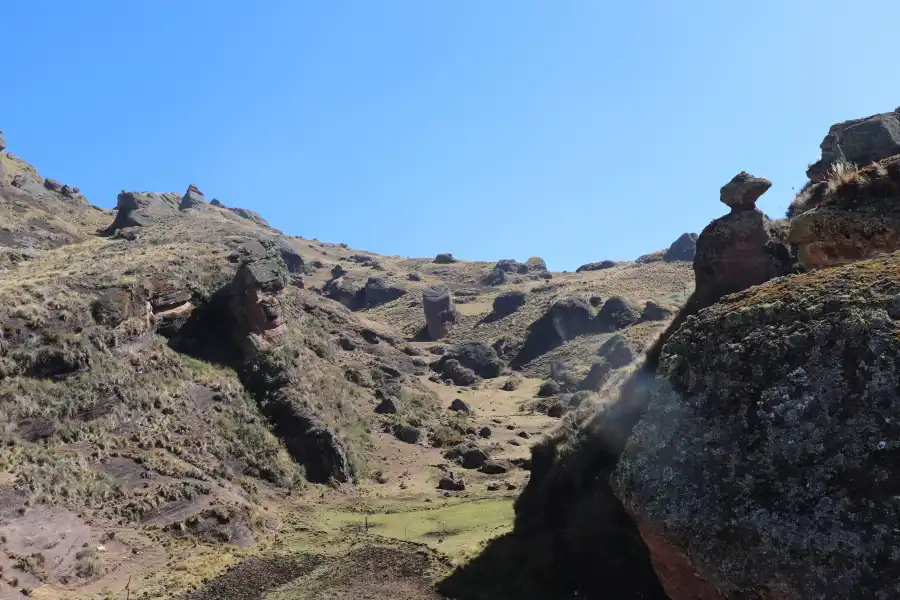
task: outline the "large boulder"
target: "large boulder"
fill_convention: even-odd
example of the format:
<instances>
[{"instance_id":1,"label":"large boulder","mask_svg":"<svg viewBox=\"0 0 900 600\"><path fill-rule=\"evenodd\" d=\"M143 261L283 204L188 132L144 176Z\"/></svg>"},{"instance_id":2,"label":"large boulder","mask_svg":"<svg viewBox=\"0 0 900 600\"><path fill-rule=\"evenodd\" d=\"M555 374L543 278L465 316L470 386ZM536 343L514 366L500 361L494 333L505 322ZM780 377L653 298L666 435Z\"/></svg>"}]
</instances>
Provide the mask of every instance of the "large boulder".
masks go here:
<instances>
[{"instance_id":1,"label":"large boulder","mask_svg":"<svg viewBox=\"0 0 900 600\"><path fill-rule=\"evenodd\" d=\"M824 181L830 168L837 163L852 163L858 165L864 165L900 154L900 114L896 111L848 121L831 126L821 145L821 159L808 167L807 175L812 182Z\"/></svg>"},{"instance_id":2,"label":"large boulder","mask_svg":"<svg viewBox=\"0 0 900 600\"><path fill-rule=\"evenodd\" d=\"M525 263L527 267L530 272L538 272L547 271L547 266L545 261L543 258L536 256L529 258Z\"/></svg>"},{"instance_id":3,"label":"large boulder","mask_svg":"<svg viewBox=\"0 0 900 600\"><path fill-rule=\"evenodd\" d=\"M508 282L509 280L508 272L498 267L494 267L483 277L482 282L484 285L493 287L502 285Z\"/></svg>"},{"instance_id":4,"label":"large boulder","mask_svg":"<svg viewBox=\"0 0 900 600\"><path fill-rule=\"evenodd\" d=\"M569 296L558 299L552 303L545 313L528 327L528 334L517 355L511 362L513 367L519 367L541 355L576 337L595 331L596 327L593 310L588 298L580 296Z\"/></svg>"},{"instance_id":5,"label":"large boulder","mask_svg":"<svg viewBox=\"0 0 900 600\"><path fill-rule=\"evenodd\" d=\"M528 265L520 263L514 259L500 259L493 268L508 273L515 273L524 274L529 271Z\"/></svg>"},{"instance_id":6,"label":"large boulder","mask_svg":"<svg viewBox=\"0 0 900 600\"><path fill-rule=\"evenodd\" d=\"M351 310L358 310L365 307L365 292L363 283L351 275L346 275L329 280L323 287L323 292L326 297L339 302Z\"/></svg>"},{"instance_id":7,"label":"large boulder","mask_svg":"<svg viewBox=\"0 0 900 600\"><path fill-rule=\"evenodd\" d=\"M423 305L427 329L430 339L435 341L444 337L458 320L460 315L454 304L450 291L446 286L430 286L423 291Z\"/></svg>"},{"instance_id":8,"label":"large boulder","mask_svg":"<svg viewBox=\"0 0 900 600\"><path fill-rule=\"evenodd\" d=\"M790 241L798 247L800 261L808 268L819 268L848 263L900 249L900 157L893 157L860 169L844 172L841 178L831 182L814 184L801 193L791 206Z\"/></svg>"},{"instance_id":9,"label":"large boulder","mask_svg":"<svg viewBox=\"0 0 900 600\"><path fill-rule=\"evenodd\" d=\"M616 261L608 260L604 260L597 262L589 263L579 266L576 270L576 272L581 272L603 270L615 267L618 263Z\"/></svg>"},{"instance_id":10,"label":"large boulder","mask_svg":"<svg viewBox=\"0 0 900 600\"><path fill-rule=\"evenodd\" d=\"M620 334L615 334L605 341L598 350L598 356L605 359L611 366L611 368L616 369L623 367L631 363L635 357L634 351L624 336Z\"/></svg>"},{"instance_id":11,"label":"large boulder","mask_svg":"<svg viewBox=\"0 0 900 600\"><path fill-rule=\"evenodd\" d=\"M661 259L667 262L680 261L690 261L694 260L697 246L698 235L695 233L684 233L675 240L667 250L663 254ZM653 262L645 257L651 255L647 255L638 262Z\"/></svg>"},{"instance_id":12,"label":"large boulder","mask_svg":"<svg viewBox=\"0 0 900 600\"><path fill-rule=\"evenodd\" d=\"M720 201L730 207L734 213L746 210L754 210L757 199L762 195L773 185L768 179L756 177L743 170L720 189Z\"/></svg>"},{"instance_id":13,"label":"large boulder","mask_svg":"<svg viewBox=\"0 0 900 600\"><path fill-rule=\"evenodd\" d=\"M641 314L640 321L642 322L655 321L664 321L671 317L675 312L675 310L653 301L647 301Z\"/></svg>"},{"instance_id":14,"label":"large boulder","mask_svg":"<svg viewBox=\"0 0 900 600\"><path fill-rule=\"evenodd\" d=\"M630 299L620 296L615 296L605 301L596 317L597 328L602 331L613 331L622 329L637 322L640 318L641 312L637 304Z\"/></svg>"},{"instance_id":15,"label":"large boulder","mask_svg":"<svg viewBox=\"0 0 900 600\"><path fill-rule=\"evenodd\" d=\"M393 301L403 296L406 292L406 288L401 285L391 283L381 277L369 277L363 291L365 306L369 308L388 303Z\"/></svg>"},{"instance_id":16,"label":"large boulder","mask_svg":"<svg viewBox=\"0 0 900 600\"><path fill-rule=\"evenodd\" d=\"M179 197L175 194L166 193L162 194L147 192L129 192L124 190L117 196L116 216L112 224L103 232L107 235L113 235L116 231L129 227L143 227L149 225L155 218L176 213Z\"/></svg>"},{"instance_id":17,"label":"large boulder","mask_svg":"<svg viewBox=\"0 0 900 600\"><path fill-rule=\"evenodd\" d=\"M458 261L453 257L452 253L439 253L433 260L434 263L439 264L450 264Z\"/></svg>"},{"instance_id":18,"label":"large boulder","mask_svg":"<svg viewBox=\"0 0 900 600\"><path fill-rule=\"evenodd\" d=\"M470 369L479 376L485 378L494 378L500 376L505 365L492 347L482 342L465 342L451 347L435 364L435 369L442 372L446 363L451 360L456 361L465 368Z\"/></svg>"},{"instance_id":19,"label":"large boulder","mask_svg":"<svg viewBox=\"0 0 900 600\"><path fill-rule=\"evenodd\" d=\"M499 294L493 301L493 315L500 317L506 316L516 311L526 303L526 293L522 291L510 291Z\"/></svg>"},{"instance_id":20,"label":"large boulder","mask_svg":"<svg viewBox=\"0 0 900 600\"><path fill-rule=\"evenodd\" d=\"M900 502L893 482L900 471L900 370L900 335L900 255L894 255L774 281L725 298L685 322L664 345L648 409L634 429L614 472L614 490L636 521L671 598L900 598L900 568L895 531L900 521Z\"/></svg>"}]
</instances>

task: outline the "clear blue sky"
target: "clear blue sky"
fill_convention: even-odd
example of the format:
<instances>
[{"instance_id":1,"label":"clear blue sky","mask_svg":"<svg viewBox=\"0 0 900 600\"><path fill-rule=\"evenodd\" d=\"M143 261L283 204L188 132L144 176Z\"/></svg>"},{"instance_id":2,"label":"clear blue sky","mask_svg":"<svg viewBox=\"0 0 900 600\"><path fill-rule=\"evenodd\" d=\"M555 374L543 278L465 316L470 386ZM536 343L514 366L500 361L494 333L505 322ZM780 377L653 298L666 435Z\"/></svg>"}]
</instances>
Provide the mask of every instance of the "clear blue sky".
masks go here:
<instances>
[{"instance_id":1,"label":"clear blue sky","mask_svg":"<svg viewBox=\"0 0 900 600\"><path fill-rule=\"evenodd\" d=\"M193 181L211 198L256 210L284 232L389 254L426 257L445 250L469 259L545 257L551 269L562 270L600 259L628 259L666 246L684 231L698 231L726 210L718 201L718 188L743 168L776 184L758 204L771 215L781 217L831 123L893 109L900 104L896 50L900 3L796 0L744 0L604 2L600 0L347 0L175 1L25 0L6 3L0 16L4 57L0 120L11 151L35 164L43 174L80 187L93 203L111 208L119 190L183 191Z\"/></svg>"}]
</instances>

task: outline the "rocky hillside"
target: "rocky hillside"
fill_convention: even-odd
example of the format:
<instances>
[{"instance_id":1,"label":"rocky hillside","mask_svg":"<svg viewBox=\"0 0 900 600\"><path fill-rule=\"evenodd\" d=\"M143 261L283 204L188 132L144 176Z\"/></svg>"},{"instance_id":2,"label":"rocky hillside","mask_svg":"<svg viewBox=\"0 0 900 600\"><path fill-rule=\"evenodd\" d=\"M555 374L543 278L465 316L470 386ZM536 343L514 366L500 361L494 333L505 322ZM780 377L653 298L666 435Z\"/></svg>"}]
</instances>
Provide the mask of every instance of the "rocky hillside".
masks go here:
<instances>
[{"instance_id":1,"label":"rocky hillside","mask_svg":"<svg viewBox=\"0 0 900 600\"><path fill-rule=\"evenodd\" d=\"M896 535L898 504L891 482L900 466L896 458L898 324L900 289L900 242L897 236L897 112L834 125L823 143L821 160L810 168L810 181L789 209L789 222L771 220L752 206L770 183L743 172L721 189L721 199L732 212L712 222L699 236L694 264L696 290L669 328L648 350L642 362L603 390L606 400L572 413L532 451L532 477L517 502L515 531L492 542L476 560L455 572L443 585L447 594L478 598L564 597L689 599L888 598L899 597Z\"/></svg>"},{"instance_id":2,"label":"rocky hillside","mask_svg":"<svg viewBox=\"0 0 900 600\"><path fill-rule=\"evenodd\" d=\"M366 497L451 503L519 487L528 478L528 448L561 418L602 399L602 393L666 327L694 288L691 261L704 239L685 233L668 249L625 263L598 260L572 273L550 272L542 259L460 262L447 253L427 260L385 256L281 233L252 211L207 200L195 184L182 193L121 192L112 212L92 206L74 186L42 177L29 163L0 151L0 324L0 499L0 598L95 597L136 577L148 597L178 597L225 564L223 556L265 548L301 513L321 504L341 505ZM430 558L422 563L427 586L444 563ZM208 562L175 569L176 557L209 556ZM390 547L405 556L419 549ZM318 557L339 571L349 567Z\"/></svg>"}]
</instances>

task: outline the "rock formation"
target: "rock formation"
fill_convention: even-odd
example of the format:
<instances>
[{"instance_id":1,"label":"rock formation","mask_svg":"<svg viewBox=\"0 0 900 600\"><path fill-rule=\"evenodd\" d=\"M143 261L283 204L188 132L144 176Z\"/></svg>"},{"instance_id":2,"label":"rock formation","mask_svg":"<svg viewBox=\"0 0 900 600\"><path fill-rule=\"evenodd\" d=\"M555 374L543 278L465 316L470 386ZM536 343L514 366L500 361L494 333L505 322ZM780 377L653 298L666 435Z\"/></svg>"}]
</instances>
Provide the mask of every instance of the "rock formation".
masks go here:
<instances>
[{"instance_id":1,"label":"rock formation","mask_svg":"<svg viewBox=\"0 0 900 600\"><path fill-rule=\"evenodd\" d=\"M450 264L456 262L456 260L451 253L438 253L434 259L433 262L437 264Z\"/></svg>"},{"instance_id":2,"label":"rock formation","mask_svg":"<svg viewBox=\"0 0 900 600\"><path fill-rule=\"evenodd\" d=\"M589 263L579 266L576 270L576 272L594 271L608 269L616 266L618 264L614 261L610 260L604 260L599 262Z\"/></svg>"},{"instance_id":3,"label":"rock formation","mask_svg":"<svg viewBox=\"0 0 900 600\"><path fill-rule=\"evenodd\" d=\"M695 255L698 236L694 233L684 233L675 240L667 250L662 255L662 260L667 262L678 261L692 261ZM652 262L650 254L639 258L637 262Z\"/></svg>"},{"instance_id":4,"label":"rock formation","mask_svg":"<svg viewBox=\"0 0 900 600\"><path fill-rule=\"evenodd\" d=\"M457 362L464 367L471 370L480 377L487 378L494 378L500 376L505 365L499 358L493 348L482 342L465 342L451 347L435 364L435 371L445 371L444 367L447 362L452 360Z\"/></svg>"},{"instance_id":5,"label":"rock formation","mask_svg":"<svg viewBox=\"0 0 900 600\"><path fill-rule=\"evenodd\" d=\"M179 205L179 210L184 210L201 206L206 204L204 195L195 184L190 184L187 190L181 199Z\"/></svg>"},{"instance_id":6,"label":"rock formation","mask_svg":"<svg viewBox=\"0 0 900 600\"><path fill-rule=\"evenodd\" d=\"M447 335L450 330L459 318L459 313L454 304L449 289L445 286L430 286L423 291L423 305L427 330L431 340L438 340Z\"/></svg>"},{"instance_id":7,"label":"rock formation","mask_svg":"<svg viewBox=\"0 0 900 600\"><path fill-rule=\"evenodd\" d=\"M720 189L720 201L730 207L733 213L755 209L756 202L772 185L771 181L764 178L756 177L746 172L742 171Z\"/></svg>"},{"instance_id":8,"label":"rock formation","mask_svg":"<svg viewBox=\"0 0 900 600\"><path fill-rule=\"evenodd\" d=\"M824 181L830 168L837 163L842 162L862 166L900 153L900 115L897 111L861 118L832 125L821 145L821 158L807 169L807 175L812 182Z\"/></svg>"},{"instance_id":9,"label":"rock formation","mask_svg":"<svg viewBox=\"0 0 900 600\"><path fill-rule=\"evenodd\" d=\"M637 322L640 318L641 313L637 305L629 299L619 296L614 296L605 302L596 317L596 326L599 331L613 331L622 329Z\"/></svg>"},{"instance_id":10,"label":"rock formation","mask_svg":"<svg viewBox=\"0 0 900 600\"><path fill-rule=\"evenodd\" d=\"M283 314L279 294L286 286L286 277L280 265L275 260L269 259L244 264L237 272L232 285L230 308L235 324L234 334L236 341L247 357L252 357L270 344L278 341L285 331Z\"/></svg>"},{"instance_id":11,"label":"rock formation","mask_svg":"<svg viewBox=\"0 0 900 600\"><path fill-rule=\"evenodd\" d=\"M370 277L367 281L363 291L365 307L370 308L396 300L406 294L406 288L398 284L390 283L382 277Z\"/></svg>"},{"instance_id":12,"label":"rock formation","mask_svg":"<svg viewBox=\"0 0 900 600\"><path fill-rule=\"evenodd\" d=\"M498 317L506 316L516 311L521 307L525 305L526 299L526 293L521 291L510 291L499 294L493 301L493 309L492 314Z\"/></svg>"}]
</instances>

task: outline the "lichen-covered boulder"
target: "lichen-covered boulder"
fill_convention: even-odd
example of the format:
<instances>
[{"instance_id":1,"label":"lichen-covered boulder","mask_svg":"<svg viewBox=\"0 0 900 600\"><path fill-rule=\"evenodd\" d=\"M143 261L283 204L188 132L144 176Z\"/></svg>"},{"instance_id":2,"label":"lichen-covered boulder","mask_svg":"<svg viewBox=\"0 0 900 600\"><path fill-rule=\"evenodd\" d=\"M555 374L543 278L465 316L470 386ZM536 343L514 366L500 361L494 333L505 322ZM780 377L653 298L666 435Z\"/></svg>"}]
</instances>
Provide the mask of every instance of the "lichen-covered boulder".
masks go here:
<instances>
[{"instance_id":1,"label":"lichen-covered boulder","mask_svg":"<svg viewBox=\"0 0 900 600\"><path fill-rule=\"evenodd\" d=\"M633 430L612 477L613 489L637 524L653 558L657 573L671 598L900 598L900 489L897 485L900 469L900 253L876 259L776 280L725 298L685 321L664 345L649 407Z\"/></svg>"}]
</instances>

